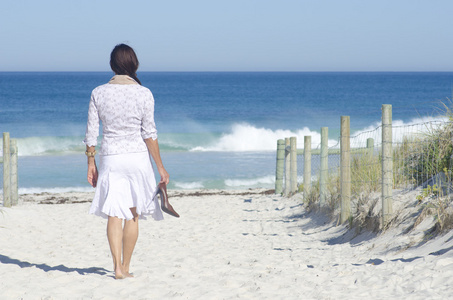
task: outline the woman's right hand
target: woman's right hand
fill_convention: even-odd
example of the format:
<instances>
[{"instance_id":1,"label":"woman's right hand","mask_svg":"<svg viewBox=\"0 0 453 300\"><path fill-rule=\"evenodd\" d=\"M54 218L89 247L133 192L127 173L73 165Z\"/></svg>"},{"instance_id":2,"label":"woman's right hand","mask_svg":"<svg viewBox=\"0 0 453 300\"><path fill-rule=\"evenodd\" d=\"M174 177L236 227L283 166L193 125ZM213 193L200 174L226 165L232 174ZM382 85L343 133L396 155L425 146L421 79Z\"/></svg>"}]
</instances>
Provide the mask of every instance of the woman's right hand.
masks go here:
<instances>
[{"instance_id":1,"label":"woman's right hand","mask_svg":"<svg viewBox=\"0 0 453 300\"><path fill-rule=\"evenodd\" d=\"M93 164L88 164L88 168L87 177L88 182L90 183L92 187L96 187L97 183L98 176L98 172L96 164L95 163Z\"/></svg>"}]
</instances>

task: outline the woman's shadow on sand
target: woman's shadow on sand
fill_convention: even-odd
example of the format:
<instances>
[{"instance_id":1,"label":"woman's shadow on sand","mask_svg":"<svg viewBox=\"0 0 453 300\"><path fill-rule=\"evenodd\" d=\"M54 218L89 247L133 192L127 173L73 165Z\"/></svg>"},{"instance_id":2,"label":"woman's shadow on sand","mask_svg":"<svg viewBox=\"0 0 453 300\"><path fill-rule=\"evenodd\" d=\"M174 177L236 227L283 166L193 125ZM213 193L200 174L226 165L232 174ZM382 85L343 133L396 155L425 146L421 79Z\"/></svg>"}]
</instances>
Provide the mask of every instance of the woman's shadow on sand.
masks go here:
<instances>
[{"instance_id":1,"label":"woman's shadow on sand","mask_svg":"<svg viewBox=\"0 0 453 300\"><path fill-rule=\"evenodd\" d=\"M109 273L109 271L103 268L94 267L88 268L70 268L63 265L59 265L53 267L46 264L35 264L20 260L11 258L0 254L0 264L14 264L20 267L20 268L24 268L35 267L44 271L44 272L55 271L59 271L68 273L72 272L76 272L81 275L92 274L105 275Z\"/></svg>"}]
</instances>

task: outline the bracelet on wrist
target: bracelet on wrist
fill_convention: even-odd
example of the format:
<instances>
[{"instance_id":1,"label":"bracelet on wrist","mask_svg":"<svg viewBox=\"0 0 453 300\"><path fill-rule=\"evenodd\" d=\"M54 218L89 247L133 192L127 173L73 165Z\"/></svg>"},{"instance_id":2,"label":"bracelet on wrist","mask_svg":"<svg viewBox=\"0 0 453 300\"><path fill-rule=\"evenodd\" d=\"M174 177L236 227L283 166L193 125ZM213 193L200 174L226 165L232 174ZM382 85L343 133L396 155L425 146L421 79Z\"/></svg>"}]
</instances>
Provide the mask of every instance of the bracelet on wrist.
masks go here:
<instances>
[{"instance_id":1,"label":"bracelet on wrist","mask_svg":"<svg viewBox=\"0 0 453 300\"><path fill-rule=\"evenodd\" d=\"M97 152L96 151L90 152L86 151L85 154L87 157L94 157Z\"/></svg>"}]
</instances>

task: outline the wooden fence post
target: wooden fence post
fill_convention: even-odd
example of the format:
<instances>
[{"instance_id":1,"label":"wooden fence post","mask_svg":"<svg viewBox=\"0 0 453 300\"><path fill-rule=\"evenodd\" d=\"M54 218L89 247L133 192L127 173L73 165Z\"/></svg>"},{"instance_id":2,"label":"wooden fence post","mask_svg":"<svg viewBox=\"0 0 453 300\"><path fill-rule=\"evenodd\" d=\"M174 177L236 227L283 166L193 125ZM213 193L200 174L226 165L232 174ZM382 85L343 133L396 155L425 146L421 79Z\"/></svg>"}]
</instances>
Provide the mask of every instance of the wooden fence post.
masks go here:
<instances>
[{"instance_id":1,"label":"wooden fence post","mask_svg":"<svg viewBox=\"0 0 453 300\"><path fill-rule=\"evenodd\" d=\"M283 171L284 167L285 147L285 142L283 139L279 139L277 142L276 173L275 188L275 192L276 194L280 194L282 193L283 185Z\"/></svg>"},{"instance_id":2,"label":"wooden fence post","mask_svg":"<svg viewBox=\"0 0 453 300\"><path fill-rule=\"evenodd\" d=\"M11 204L13 205L17 205L18 203L18 153L17 140L15 139L11 139L11 181L10 179L11 185Z\"/></svg>"},{"instance_id":3,"label":"wooden fence post","mask_svg":"<svg viewBox=\"0 0 453 300\"><path fill-rule=\"evenodd\" d=\"M372 138L368 138L367 141L367 151L368 159L371 159L374 153L374 139Z\"/></svg>"},{"instance_id":4,"label":"wooden fence post","mask_svg":"<svg viewBox=\"0 0 453 300\"><path fill-rule=\"evenodd\" d=\"M290 167L291 179L291 193L293 193L297 192L297 142L297 138L295 137L291 137L290 140L290 155L291 163Z\"/></svg>"},{"instance_id":5,"label":"wooden fence post","mask_svg":"<svg viewBox=\"0 0 453 300\"><path fill-rule=\"evenodd\" d=\"M304 136L304 159L303 184L304 198L307 198L310 192L311 186L311 136Z\"/></svg>"},{"instance_id":6,"label":"wooden fence post","mask_svg":"<svg viewBox=\"0 0 453 300\"><path fill-rule=\"evenodd\" d=\"M341 153L340 162L340 173L341 195L341 204L340 223L342 224L350 218L351 214L350 204L351 196L351 185L350 162L350 120L349 116L341 116L341 126L340 149Z\"/></svg>"},{"instance_id":7,"label":"wooden fence post","mask_svg":"<svg viewBox=\"0 0 453 300\"><path fill-rule=\"evenodd\" d=\"M285 138L285 183L285 187L284 192L285 196L289 196L291 192L291 184L290 175L291 177L290 170L291 163L290 158L290 140L289 138Z\"/></svg>"},{"instance_id":8,"label":"wooden fence post","mask_svg":"<svg viewBox=\"0 0 453 300\"><path fill-rule=\"evenodd\" d=\"M8 132L4 132L3 135L3 206L7 207L11 207L11 195L10 174L11 176L10 167L10 136Z\"/></svg>"},{"instance_id":9,"label":"wooden fence post","mask_svg":"<svg viewBox=\"0 0 453 300\"><path fill-rule=\"evenodd\" d=\"M326 204L327 192L327 187L328 165L328 127L322 127L321 130L321 142L320 165L320 206L324 206Z\"/></svg>"},{"instance_id":10,"label":"wooden fence post","mask_svg":"<svg viewBox=\"0 0 453 300\"><path fill-rule=\"evenodd\" d=\"M393 174L392 140L392 106L383 104L382 107L382 226L385 227L391 218L393 213L392 202Z\"/></svg>"}]
</instances>

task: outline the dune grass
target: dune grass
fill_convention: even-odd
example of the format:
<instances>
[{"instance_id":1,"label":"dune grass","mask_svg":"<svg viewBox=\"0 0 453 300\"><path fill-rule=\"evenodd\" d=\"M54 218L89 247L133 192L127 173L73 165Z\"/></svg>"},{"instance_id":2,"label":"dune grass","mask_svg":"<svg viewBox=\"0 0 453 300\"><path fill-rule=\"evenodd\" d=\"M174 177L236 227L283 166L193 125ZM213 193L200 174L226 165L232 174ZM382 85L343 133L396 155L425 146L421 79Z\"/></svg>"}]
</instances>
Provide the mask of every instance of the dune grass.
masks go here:
<instances>
[{"instance_id":1,"label":"dune grass","mask_svg":"<svg viewBox=\"0 0 453 300\"><path fill-rule=\"evenodd\" d=\"M447 104L441 103L443 114L447 120L441 124L433 126L429 124L419 133L404 138L402 142L393 144L393 189L404 188L414 189L421 186L423 191L417 197L416 202L418 213L413 226L418 226L426 217L432 217L436 226L430 233L441 233L453 228L453 211L451 207L453 195L452 179L453 157L453 118L452 103ZM380 152L373 155L367 154L354 154L351 158L351 213L350 226L355 228L359 231L366 229L374 231L385 230L381 223L380 212L380 199L382 176L382 158ZM319 205L319 179L313 183L309 193L303 197L309 211L321 210L334 218L338 218L341 200L340 176L338 171L329 175L328 184L328 193L325 205ZM392 224L398 218L398 214L394 212L395 216Z\"/></svg>"}]
</instances>

